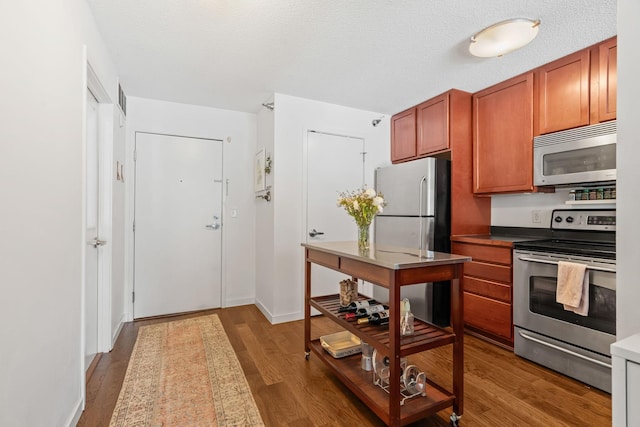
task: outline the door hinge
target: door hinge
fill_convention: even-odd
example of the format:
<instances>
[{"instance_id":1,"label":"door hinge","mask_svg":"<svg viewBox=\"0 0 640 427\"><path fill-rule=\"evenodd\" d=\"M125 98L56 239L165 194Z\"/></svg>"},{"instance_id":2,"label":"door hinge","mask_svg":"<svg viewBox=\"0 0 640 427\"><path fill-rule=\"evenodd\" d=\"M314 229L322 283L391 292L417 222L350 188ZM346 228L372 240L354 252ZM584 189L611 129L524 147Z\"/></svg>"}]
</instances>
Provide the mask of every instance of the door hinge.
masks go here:
<instances>
[{"instance_id":1,"label":"door hinge","mask_svg":"<svg viewBox=\"0 0 640 427\"><path fill-rule=\"evenodd\" d=\"M133 227L132 227L134 234L135 232L135 221L133 221Z\"/></svg>"},{"instance_id":2,"label":"door hinge","mask_svg":"<svg viewBox=\"0 0 640 427\"><path fill-rule=\"evenodd\" d=\"M132 303L135 303L135 292L132 292Z\"/></svg>"},{"instance_id":3,"label":"door hinge","mask_svg":"<svg viewBox=\"0 0 640 427\"><path fill-rule=\"evenodd\" d=\"M134 162L137 161L137 150L134 150L133 157Z\"/></svg>"}]
</instances>

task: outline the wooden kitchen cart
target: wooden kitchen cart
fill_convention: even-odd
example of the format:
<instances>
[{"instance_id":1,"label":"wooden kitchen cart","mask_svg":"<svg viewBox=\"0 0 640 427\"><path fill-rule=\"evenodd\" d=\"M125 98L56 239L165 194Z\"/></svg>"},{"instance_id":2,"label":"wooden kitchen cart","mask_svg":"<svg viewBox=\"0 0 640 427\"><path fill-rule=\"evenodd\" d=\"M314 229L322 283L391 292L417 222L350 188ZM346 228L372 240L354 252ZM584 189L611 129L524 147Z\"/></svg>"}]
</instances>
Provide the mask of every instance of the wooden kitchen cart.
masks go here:
<instances>
[{"instance_id":1,"label":"wooden kitchen cart","mask_svg":"<svg viewBox=\"0 0 640 427\"><path fill-rule=\"evenodd\" d=\"M463 302L460 281L464 262L471 261L471 257L385 246L372 246L369 256L359 256L356 242L325 242L301 245L305 248L305 350L307 359L311 352L321 359L346 386L389 426L402 426L424 418L448 407L453 406L452 424L457 425L458 418L463 412ZM311 268L312 264L320 265L359 279L387 288L389 292L390 323L388 327L368 325L345 320L344 313L338 313L340 295L311 296ZM336 359L324 351L318 339L311 340L311 306L321 313L389 357L390 379L389 393L372 383L372 373L361 369L359 355ZM451 280L451 327L443 328L415 319L415 334L401 338L399 323L400 287L411 284ZM449 391L429 380L428 371L426 395L406 400L401 405L400 358L449 344L453 345L453 390Z\"/></svg>"}]
</instances>

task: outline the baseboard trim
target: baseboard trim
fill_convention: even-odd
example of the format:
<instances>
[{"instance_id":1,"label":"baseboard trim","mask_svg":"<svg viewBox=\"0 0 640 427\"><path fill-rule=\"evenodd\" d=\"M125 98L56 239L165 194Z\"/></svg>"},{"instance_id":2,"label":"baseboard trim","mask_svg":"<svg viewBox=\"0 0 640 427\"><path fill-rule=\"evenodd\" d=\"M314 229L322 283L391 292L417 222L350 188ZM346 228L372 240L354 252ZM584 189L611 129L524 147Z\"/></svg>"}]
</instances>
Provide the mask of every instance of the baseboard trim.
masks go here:
<instances>
[{"instance_id":1,"label":"baseboard trim","mask_svg":"<svg viewBox=\"0 0 640 427\"><path fill-rule=\"evenodd\" d=\"M85 376L85 384L89 384L88 383L96 368L99 362L102 357L103 353L97 353L92 360L89 366L86 371Z\"/></svg>"},{"instance_id":2,"label":"baseboard trim","mask_svg":"<svg viewBox=\"0 0 640 427\"><path fill-rule=\"evenodd\" d=\"M261 302L256 300L255 303L254 303L259 310L270 323L273 324L273 317L271 314Z\"/></svg>"},{"instance_id":3,"label":"baseboard trim","mask_svg":"<svg viewBox=\"0 0 640 427\"><path fill-rule=\"evenodd\" d=\"M228 300L226 300L222 308L241 306L255 304L255 298L251 297L253 298L243 298Z\"/></svg>"},{"instance_id":4,"label":"baseboard trim","mask_svg":"<svg viewBox=\"0 0 640 427\"><path fill-rule=\"evenodd\" d=\"M112 350L119 335L126 321L127 316L124 312L118 322L118 324L115 330L112 335L111 341L111 345L109 351L111 351Z\"/></svg>"},{"instance_id":5,"label":"baseboard trim","mask_svg":"<svg viewBox=\"0 0 640 427\"><path fill-rule=\"evenodd\" d=\"M79 399L75 406L75 409L69 419L66 425L69 427L75 427L78 423L83 411L84 403L83 399Z\"/></svg>"},{"instance_id":6,"label":"baseboard trim","mask_svg":"<svg viewBox=\"0 0 640 427\"><path fill-rule=\"evenodd\" d=\"M291 312L293 313L288 313L280 315L274 316L272 323L273 324L286 323L286 322L302 320L304 319L304 317L303 313L299 312Z\"/></svg>"},{"instance_id":7,"label":"baseboard trim","mask_svg":"<svg viewBox=\"0 0 640 427\"><path fill-rule=\"evenodd\" d=\"M262 312L265 317L271 324L275 324L284 323L292 321L303 320L304 316L302 312L294 312L278 315L273 315L261 302L256 300L254 304Z\"/></svg>"}]
</instances>

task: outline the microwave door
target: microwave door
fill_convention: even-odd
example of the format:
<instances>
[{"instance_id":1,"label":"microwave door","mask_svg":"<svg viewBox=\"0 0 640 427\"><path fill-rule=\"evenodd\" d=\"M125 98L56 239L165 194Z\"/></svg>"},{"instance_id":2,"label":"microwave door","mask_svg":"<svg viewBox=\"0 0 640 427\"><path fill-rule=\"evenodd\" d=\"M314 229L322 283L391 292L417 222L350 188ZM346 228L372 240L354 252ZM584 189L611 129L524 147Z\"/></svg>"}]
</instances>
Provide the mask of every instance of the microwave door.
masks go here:
<instances>
[{"instance_id":1,"label":"microwave door","mask_svg":"<svg viewBox=\"0 0 640 427\"><path fill-rule=\"evenodd\" d=\"M616 140L615 125L612 133L604 133L593 135L596 128L605 125L612 126L609 122L599 125L589 126L556 133L539 136L534 138L534 184L540 186L548 185L571 184L594 182L611 181L616 179ZM591 129L593 133L586 133Z\"/></svg>"}]
</instances>

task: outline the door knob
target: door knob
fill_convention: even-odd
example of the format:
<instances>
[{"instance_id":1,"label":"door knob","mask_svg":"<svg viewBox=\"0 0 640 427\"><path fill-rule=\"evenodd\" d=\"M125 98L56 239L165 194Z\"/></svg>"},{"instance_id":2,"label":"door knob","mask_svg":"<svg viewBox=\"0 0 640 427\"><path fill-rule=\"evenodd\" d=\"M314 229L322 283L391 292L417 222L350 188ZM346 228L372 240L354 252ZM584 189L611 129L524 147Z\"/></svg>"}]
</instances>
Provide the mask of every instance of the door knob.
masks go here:
<instances>
[{"instance_id":1,"label":"door knob","mask_svg":"<svg viewBox=\"0 0 640 427\"><path fill-rule=\"evenodd\" d=\"M320 232L315 229L311 229L313 230L309 232L309 236L311 237L315 237L319 235L324 235L324 232Z\"/></svg>"},{"instance_id":2,"label":"door knob","mask_svg":"<svg viewBox=\"0 0 640 427\"><path fill-rule=\"evenodd\" d=\"M96 237L91 243L94 248L98 248L100 246L104 246L107 242L103 240L101 240Z\"/></svg>"},{"instance_id":3,"label":"door knob","mask_svg":"<svg viewBox=\"0 0 640 427\"><path fill-rule=\"evenodd\" d=\"M216 230L220 228L221 226L220 222L219 221L219 217L215 215L214 214L212 224L209 224L205 225L205 228Z\"/></svg>"}]
</instances>

